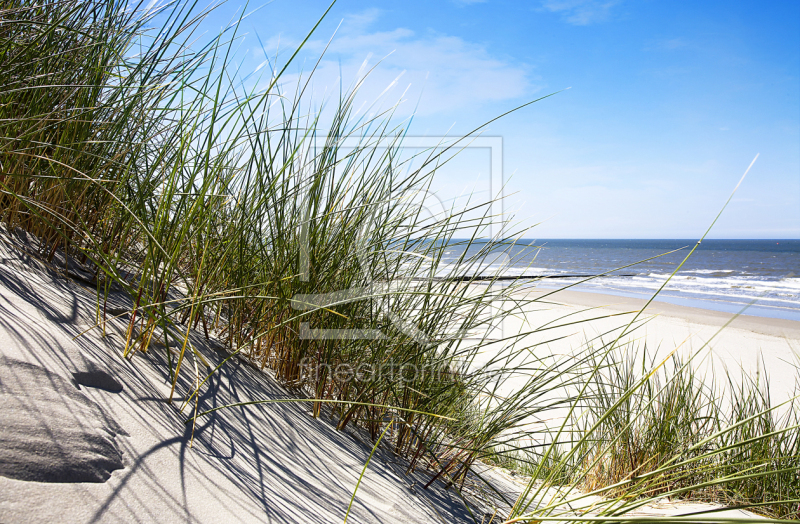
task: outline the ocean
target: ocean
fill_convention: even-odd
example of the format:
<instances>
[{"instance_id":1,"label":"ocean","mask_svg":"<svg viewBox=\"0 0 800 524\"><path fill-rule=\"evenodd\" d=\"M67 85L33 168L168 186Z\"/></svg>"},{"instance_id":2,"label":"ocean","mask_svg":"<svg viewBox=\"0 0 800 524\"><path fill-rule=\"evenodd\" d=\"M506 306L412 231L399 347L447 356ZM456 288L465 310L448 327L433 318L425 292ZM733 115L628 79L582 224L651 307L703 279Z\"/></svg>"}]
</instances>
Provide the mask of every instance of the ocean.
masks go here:
<instances>
[{"instance_id":1,"label":"ocean","mask_svg":"<svg viewBox=\"0 0 800 524\"><path fill-rule=\"evenodd\" d=\"M743 314L787 319L800 321L800 240L704 240L656 299L682 305L734 313L744 310ZM483 259L480 274L491 273L499 269L504 275L568 277L539 280L530 284L539 287L554 288L579 282L582 278L566 276L610 274L576 285L573 290L643 298L648 298L663 284L695 244L697 240L599 240L533 239L517 241L503 256L491 255ZM446 263L454 262L463 250L454 245L452 250L446 249ZM481 244L476 244L467 255L478 252Z\"/></svg>"}]
</instances>

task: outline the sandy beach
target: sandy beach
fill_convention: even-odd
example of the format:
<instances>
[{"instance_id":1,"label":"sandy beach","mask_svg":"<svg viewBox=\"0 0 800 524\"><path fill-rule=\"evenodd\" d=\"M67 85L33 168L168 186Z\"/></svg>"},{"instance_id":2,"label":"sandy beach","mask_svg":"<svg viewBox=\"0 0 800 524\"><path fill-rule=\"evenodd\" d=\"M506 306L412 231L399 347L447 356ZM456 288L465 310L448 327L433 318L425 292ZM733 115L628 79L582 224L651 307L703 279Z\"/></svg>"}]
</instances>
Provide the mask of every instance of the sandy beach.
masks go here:
<instances>
[{"instance_id":1,"label":"sandy beach","mask_svg":"<svg viewBox=\"0 0 800 524\"><path fill-rule=\"evenodd\" d=\"M4 457L0 474L0 522L342 522L353 490L370 453L370 438L357 430L337 431L325 418L313 419L303 403L264 404L218 411L192 425L184 423L189 407L182 413L164 401L171 389L160 352L137 353L131 361L121 358L125 320L108 323L105 338L98 329L86 330L95 324L94 291L25 254L24 246L2 237L0 273L0 376ZM438 483L422 490L430 477L422 474L405 475L402 460L380 449L368 468L350 513L349 522L473 522L458 494ZM756 346L764 353L765 362L776 362L798 343L799 328L795 323L742 317L719 336L712 350L729 361L754 359ZM219 371L196 407L201 410L233 402L292 398L270 375L237 358ZM688 347L697 347L727 320L723 314L656 305L659 314L634 335L640 340L664 341L664 348L691 335ZM623 312L638 304L627 299L566 291L526 313L531 326L567 316L597 316L597 312ZM609 337L623 316L584 324L579 332L572 326L530 335L528 342L551 351L568 351L599 334ZM525 483L477 463L480 475L512 502ZM639 509L639 515L661 515L712 509L719 506L663 503ZM227 354L194 331L189 340L213 367ZM478 520L507 504L500 500L473 498L468 501ZM112 306L131 307L122 294L111 294ZM190 359L198 378L208 371L200 359ZM546 344L561 329L569 337ZM731 509L727 516L748 516L746 512ZM505 329L524 329L521 323Z\"/></svg>"},{"instance_id":2,"label":"sandy beach","mask_svg":"<svg viewBox=\"0 0 800 524\"><path fill-rule=\"evenodd\" d=\"M639 314L628 332L618 342L624 348L629 344L640 354L645 349L653 358L662 359L675 349L684 357L692 355L698 370L713 370L718 379L727 368L733 378L741 377L740 369L751 375L766 371L773 400L784 398L793 391L800 363L800 322L789 320L726 313L654 301L641 313L637 313L646 305L646 300L597 293L568 290L532 290L523 295L538 300L526 306L524 318L520 315L507 319L502 327L505 334L540 330L525 337L520 343L534 348L534 354L569 354L588 344L596 346L614 341Z\"/></svg>"},{"instance_id":3,"label":"sandy beach","mask_svg":"<svg viewBox=\"0 0 800 524\"><path fill-rule=\"evenodd\" d=\"M800 19L782 4L563 1L521 2L267 2L247 8L232 2L131 2L111 0L9 0L0 5L0 472L0 523L257 523L538 524L548 522L668 522L707 524L800 522L800 183L797 48Z\"/></svg>"}]
</instances>

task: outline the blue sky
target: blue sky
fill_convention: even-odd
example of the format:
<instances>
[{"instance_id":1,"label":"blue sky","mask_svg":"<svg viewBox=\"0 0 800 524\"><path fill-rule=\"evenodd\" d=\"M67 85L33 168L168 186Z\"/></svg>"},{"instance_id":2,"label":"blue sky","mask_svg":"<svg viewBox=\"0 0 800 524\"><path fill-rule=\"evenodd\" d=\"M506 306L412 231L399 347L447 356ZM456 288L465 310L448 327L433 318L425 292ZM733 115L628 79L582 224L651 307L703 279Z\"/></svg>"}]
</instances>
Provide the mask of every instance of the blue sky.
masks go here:
<instances>
[{"instance_id":1,"label":"blue sky","mask_svg":"<svg viewBox=\"0 0 800 524\"><path fill-rule=\"evenodd\" d=\"M522 103L567 87L572 88L491 124L483 133L503 137L507 206L524 225L539 223L529 236L541 238L695 238L705 230L757 152L761 155L712 234L715 238L800 238L800 2L691 2L600 0L549 0L525 2L460 0L387 2L339 0L290 71L308 70L333 35L333 39L316 77L313 94L319 100L338 88L340 71L346 86L356 79L363 64L377 65L361 92L365 101L380 98L384 106L403 100L397 113L399 120L414 114L410 135L459 135ZM285 59L328 6L316 0L274 0L249 17L243 24L245 67L257 67L267 55ZM484 177L487 163L475 162L483 171L476 174L442 173L441 190L445 197L467 178ZM242 5L230 2L211 20L220 22Z\"/></svg>"}]
</instances>

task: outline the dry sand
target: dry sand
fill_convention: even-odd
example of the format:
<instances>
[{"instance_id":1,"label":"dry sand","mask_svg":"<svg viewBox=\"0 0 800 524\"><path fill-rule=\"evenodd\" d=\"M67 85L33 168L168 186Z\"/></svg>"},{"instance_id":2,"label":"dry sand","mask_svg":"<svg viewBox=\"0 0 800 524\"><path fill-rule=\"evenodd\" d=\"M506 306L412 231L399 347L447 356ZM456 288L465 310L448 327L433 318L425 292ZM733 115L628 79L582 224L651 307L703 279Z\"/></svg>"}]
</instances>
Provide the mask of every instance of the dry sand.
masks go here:
<instances>
[{"instance_id":1,"label":"dry sand","mask_svg":"<svg viewBox=\"0 0 800 524\"><path fill-rule=\"evenodd\" d=\"M359 435L336 431L328 422L311 418L308 405L292 403L270 404L223 410L199 420L190 447L191 427L184 424L185 417L164 401L170 390L161 351L138 354L130 361L121 358L125 323L111 323L104 339L96 329L73 341L73 337L95 323L95 290L60 275L31 259L0 233L0 399L3 403L0 425L0 523L177 522L287 522L318 523L341 522L371 446ZM457 495L437 484L424 491L422 478L404 476L394 458L378 452L359 488L349 522L472 522ZM216 375L200 401L200 410L235 402L292 396L268 375L239 360L234 360ZM225 355L210 348L201 336L193 335L192 340L213 367ZM205 375L205 367L190 358L184 365ZM122 296L114 296L111 306L130 307ZM189 385L183 382L177 390L186 393Z\"/></svg>"},{"instance_id":2,"label":"dry sand","mask_svg":"<svg viewBox=\"0 0 800 524\"><path fill-rule=\"evenodd\" d=\"M121 358L125 322L110 323L105 338L96 329L74 338L95 323L95 290L26 256L24 243L0 233L0 400L3 404L0 432L0 522L283 522L322 523L342 521L354 486L371 449L367 439L357 433L336 431L327 421L310 418L308 406L295 403L265 404L219 411L199 421L191 444L191 427L184 424L185 416L164 401L170 390L162 351L138 354L130 361ZM403 463L380 450L370 465L350 515L350 522L472 522L458 496L438 483L423 491L428 477L403 475ZM787 355L787 348L797 348L800 331L796 323L740 318L717 339L713 350L729 361L753 362L756 347L762 350L769 365ZM200 400L200 410L234 402L292 397L272 377L235 358L216 375ZM727 319L718 314L659 305L661 314L637 335L670 344L692 335L689 347L695 347ZM602 304L609 312L634 308L628 299L566 292L558 296L559 304L543 304L526 313L532 326L569 314L592 315L586 308ZM481 475L490 479L497 489L513 501L521 486L498 472L481 467ZM613 328L618 322L603 326L561 327L574 344ZM213 367L226 355L195 333L190 339ZM530 342L550 351L568 351L565 341L543 344L554 337L552 331L544 338L533 334ZM470 499L479 522L489 505ZM131 307L121 294L112 296L112 307ZM184 364L204 376L206 368L191 358ZM505 329L523 329L523 321L512 321ZM693 509L670 506L673 515ZM186 393L190 384L183 382L177 390Z\"/></svg>"},{"instance_id":3,"label":"dry sand","mask_svg":"<svg viewBox=\"0 0 800 524\"><path fill-rule=\"evenodd\" d=\"M676 348L683 357L692 356L697 368L714 375L719 383L727 369L735 379L741 378L741 369L752 376L766 371L773 400L784 399L794 392L800 364L800 322L796 321L725 313L653 301L635 322L634 329L620 339L621 344L632 344L640 354L646 349L654 358L662 359ZM518 315L505 321L502 331L507 334L546 328L527 336L521 343L533 347L536 354L569 354L587 344L597 345L615 340L645 304L645 300L586 292L571 291L533 290L525 295L541 299L526 307L524 316Z\"/></svg>"}]
</instances>

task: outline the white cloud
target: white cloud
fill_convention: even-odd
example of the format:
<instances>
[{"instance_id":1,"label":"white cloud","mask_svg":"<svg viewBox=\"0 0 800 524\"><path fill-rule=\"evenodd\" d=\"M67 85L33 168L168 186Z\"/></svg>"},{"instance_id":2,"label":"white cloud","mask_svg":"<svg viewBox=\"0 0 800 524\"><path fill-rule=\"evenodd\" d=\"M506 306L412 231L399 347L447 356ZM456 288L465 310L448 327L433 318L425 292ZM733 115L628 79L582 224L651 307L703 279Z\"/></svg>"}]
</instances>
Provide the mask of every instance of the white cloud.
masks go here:
<instances>
[{"instance_id":1,"label":"white cloud","mask_svg":"<svg viewBox=\"0 0 800 524\"><path fill-rule=\"evenodd\" d=\"M565 20L569 23L576 25L588 25L604 21L609 18L611 9L615 6L621 3L622 0L546 0L541 4L544 9L552 12L561 13Z\"/></svg>"},{"instance_id":2,"label":"white cloud","mask_svg":"<svg viewBox=\"0 0 800 524\"><path fill-rule=\"evenodd\" d=\"M352 13L343 19L342 24L342 30L345 32L356 32L363 31L380 17L383 12L377 8L371 8L357 13Z\"/></svg>"},{"instance_id":3,"label":"white cloud","mask_svg":"<svg viewBox=\"0 0 800 524\"><path fill-rule=\"evenodd\" d=\"M531 95L537 89L530 82L529 67L493 55L484 47L458 37L434 33L420 34L404 27L383 31L374 31L369 28L381 13L377 10L369 10L350 16L344 20L315 73L313 81L315 99L321 92L338 93L340 77L345 88L352 85L368 71L368 76L360 89L361 99L368 106L382 95L384 108L397 102L402 96L405 101L398 115L410 115L420 101L416 113L423 115L468 109L488 103L515 99ZM306 49L317 56L325 49L328 40L313 40L308 43ZM273 57L278 41L277 37L265 43L265 53ZM284 37L280 44L282 49L297 46L297 42L287 43ZM311 66L306 62L306 72Z\"/></svg>"}]
</instances>

